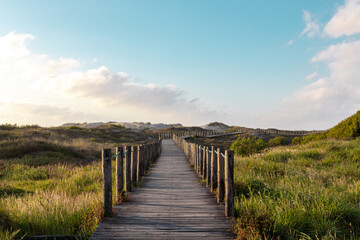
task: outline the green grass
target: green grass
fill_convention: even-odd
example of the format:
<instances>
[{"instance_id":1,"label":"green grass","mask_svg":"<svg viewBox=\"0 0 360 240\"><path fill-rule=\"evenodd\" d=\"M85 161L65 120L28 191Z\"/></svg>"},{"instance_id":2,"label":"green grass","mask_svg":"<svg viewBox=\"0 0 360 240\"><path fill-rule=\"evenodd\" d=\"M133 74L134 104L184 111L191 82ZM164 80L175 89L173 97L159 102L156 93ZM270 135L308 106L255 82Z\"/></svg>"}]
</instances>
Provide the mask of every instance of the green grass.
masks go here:
<instances>
[{"instance_id":1,"label":"green grass","mask_svg":"<svg viewBox=\"0 0 360 240\"><path fill-rule=\"evenodd\" d=\"M351 141L329 140L320 140L301 145L273 148L259 154L248 157L235 157L235 208L237 219L234 225L234 229L240 239L360 239L360 138Z\"/></svg>"},{"instance_id":2,"label":"green grass","mask_svg":"<svg viewBox=\"0 0 360 240\"><path fill-rule=\"evenodd\" d=\"M41 128L37 126L29 126L21 127L7 124L0 126L0 239L12 239L24 236L41 235L79 235L90 236L103 216L102 207L102 184L101 161L101 148L110 147L129 144L138 144L157 139L157 136L140 132L134 132L115 126L103 126L95 129L61 128ZM115 164L113 160L113 171L115 171ZM112 202L116 203L115 194ZM115 173L112 180L115 181Z\"/></svg>"}]
</instances>

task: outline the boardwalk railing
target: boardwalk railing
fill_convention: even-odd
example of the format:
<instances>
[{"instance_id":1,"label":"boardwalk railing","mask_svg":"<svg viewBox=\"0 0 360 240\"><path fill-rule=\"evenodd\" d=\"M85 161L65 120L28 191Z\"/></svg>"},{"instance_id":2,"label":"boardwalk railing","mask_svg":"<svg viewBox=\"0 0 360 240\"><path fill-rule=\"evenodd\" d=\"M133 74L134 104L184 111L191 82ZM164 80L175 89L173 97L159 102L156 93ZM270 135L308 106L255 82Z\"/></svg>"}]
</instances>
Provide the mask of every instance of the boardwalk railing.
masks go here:
<instances>
[{"instance_id":1,"label":"boardwalk railing","mask_svg":"<svg viewBox=\"0 0 360 240\"><path fill-rule=\"evenodd\" d=\"M131 186L135 186L148 171L152 162L153 162L160 156L162 149L162 139L154 143L135 146L116 147L116 154L113 156L110 149L102 149L102 164L103 180L104 202L104 216L107 217L112 214L112 175L111 164L112 158L116 158L116 198L117 200L121 199L124 194L131 191Z\"/></svg>"},{"instance_id":2,"label":"boardwalk railing","mask_svg":"<svg viewBox=\"0 0 360 240\"><path fill-rule=\"evenodd\" d=\"M181 137L184 136L197 136L204 137L220 135L224 133L223 131L215 131L206 130L202 131L179 131L174 133L168 132L162 132L158 133L160 138L165 139L172 139L174 134Z\"/></svg>"},{"instance_id":3,"label":"boardwalk railing","mask_svg":"<svg viewBox=\"0 0 360 240\"><path fill-rule=\"evenodd\" d=\"M199 131L178 131L174 133L168 132L160 132L158 136L162 139L172 139L174 134L180 137L196 136L205 137L212 137L224 135L232 135L248 133L272 134L276 135L280 135L291 136L296 135L305 136L311 134L319 134L325 131L318 130L304 131L288 130L266 129L261 129L241 128L234 128L230 129L214 131L209 130Z\"/></svg>"},{"instance_id":4,"label":"boardwalk railing","mask_svg":"<svg viewBox=\"0 0 360 240\"><path fill-rule=\"evenodd\" d=\"M204 146L186 141L186 140L181 137L174 134L173 137L174 142L184 151L186 157L197 173L206 183L212 193L216 193L218 203L225 201L225 216L230 217L234 217L234 155L233 151L220 148L216 148L213 146Z\"/></svg>"}]
</instances>

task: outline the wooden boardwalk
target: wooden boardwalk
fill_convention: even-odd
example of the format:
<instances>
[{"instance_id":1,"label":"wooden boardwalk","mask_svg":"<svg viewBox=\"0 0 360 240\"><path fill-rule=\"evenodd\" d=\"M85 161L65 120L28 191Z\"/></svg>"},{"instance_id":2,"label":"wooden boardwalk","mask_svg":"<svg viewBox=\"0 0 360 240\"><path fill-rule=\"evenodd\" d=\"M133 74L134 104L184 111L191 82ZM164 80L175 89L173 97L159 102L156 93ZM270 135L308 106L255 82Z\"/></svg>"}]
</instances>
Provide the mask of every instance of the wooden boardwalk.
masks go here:
<instances>
[{"instance_id":1,"label":"wooden boardwalk","mask_svg":"<svg viewBox=\"0 0 360 240\"><path fill-rule=\"evenodd\" d=\"M236 239L229 231L230 227L230 221L224 217L224 207L217 204L215 198L210 194L208 189L201 185L198 178L194 173L185 157L183 151L175 145L174 141L170 140L163 140L163 150L161 155L152 168L150 174L145 177L141 188L131 192L130 200L118 206L114 206L114 213L112 217L106 218L100 223L90 239L95 240L128 239L184 239L188 240L195 239Z\"/></svg>"}]
</instances>

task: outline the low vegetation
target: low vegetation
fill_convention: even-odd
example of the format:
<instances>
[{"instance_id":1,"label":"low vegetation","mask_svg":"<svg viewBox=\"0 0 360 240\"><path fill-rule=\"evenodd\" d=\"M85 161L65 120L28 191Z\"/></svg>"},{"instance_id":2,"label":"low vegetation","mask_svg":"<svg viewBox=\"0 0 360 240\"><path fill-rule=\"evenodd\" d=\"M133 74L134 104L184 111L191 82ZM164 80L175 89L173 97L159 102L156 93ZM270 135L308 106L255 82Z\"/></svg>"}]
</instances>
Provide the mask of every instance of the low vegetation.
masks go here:
<instances>
[{"instance_id":1,"label":"low vegetation","mask_svg":"<svg viewBox=\"0 0 360 240\"><path fill-rule=\"evenodd\" d=\"M320 134L312 134L305 136L300 139L296 139L294 143L307 143L313 141L324 139L338 139L347 140L355 138L360 136L360 111L357 112L357 113L353 115L342 121L338 124L332 128Z\"/></svg>"},{"instance_id":2,"label":"low vegetation","mask_svg":"<svg viewBox=\"0 0 360 240\"><path fill-rule=\"evenodd\" d=\"M281 146L269 149L261 154L253 155L249 157L235 157L235 190L236 198L235 204L237 220L234 228L240 239L360 239L360 138L349 141L333 140L321 140L299 145L285 147Z\"/></svg>"},{"instance_id":3,"label":"low vegetation","mask_svg":"<svg viewBox=\"0 0 360 240\"><path fill-rule=\"evenodd\" d=\"M235 159L235 209L237 218L234 224L234 230L237 234L239 239L360 239L360 142L359 133L360 111L356 114L343 121L336 126L320 134L313 134L303 137L293 137L291 146L283 146L289 143L280 138L271 139L268 143L273 148L268 148L260 152L254 150L250 156L238 151L237 146L245 146L249 139L239 138L232 147L237 155ZM255 150L255 138L252 143Z\"/></svg>"},{"instance_id":4,"label":"low vegetation","mask_svg":"<svg viewBox=\"0 0 360 240\"><path fill-rule=\"evenodd\" d=\"M255 136L251 138L249 137L245 137L239 136L237 140L231 145L230 150L233 150L236 156L237 155L244 156L248 156L255 153L259 153L269 145L263 140L263 139L255 137Z\"/></svg>"},{"instance_id":5,"label":"low vegetation","mask_svg":"<svg viewBox=\"0 0 360 240\"><path fill-rule=\"evenodd\" d=\"M268 145L272 147L279 146L287 145L290 144L290 141L286 138L282 136L278 136L269 140Z\"/></svg>"},{"instance_id":6,"label":"low vegetation","mask_svg":"<svg viewBox=\"0 0 360 240\"><path fill-rule=\"evenodd\" d=\"M103 147L112 147L129 143L140 143L155 140L157 136L127 130L116 126L103 126L93 129L88 129L77 127L51 128L47 129L36 126L19 127L15 125L0 125L0 239L12 239L16 237L36 235L80 235L89 236L93 231L102 217L102 180L100 158L100 152Z\"/></svg>"}]
</instances>

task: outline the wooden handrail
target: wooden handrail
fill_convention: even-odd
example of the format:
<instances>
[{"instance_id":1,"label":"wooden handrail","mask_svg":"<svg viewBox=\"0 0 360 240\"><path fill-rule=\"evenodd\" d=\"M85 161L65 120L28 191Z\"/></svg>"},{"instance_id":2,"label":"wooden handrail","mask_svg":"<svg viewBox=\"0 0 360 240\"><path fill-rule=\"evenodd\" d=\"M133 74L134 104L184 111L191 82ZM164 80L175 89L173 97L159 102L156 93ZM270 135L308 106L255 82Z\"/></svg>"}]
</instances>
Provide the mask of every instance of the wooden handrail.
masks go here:
<instances>
[{"instance_id":1,"label":"wooden handrail","mask_svg":"<svg viewBox=\"0 0 360 240\"><path fill-rule=\"evenodd\" d=\"M211 192L216 193L218 202L223 202L225 199L225 216L230 217L234 217L234 153L230 150L226 150L212 146L210 147L188 142L180 136L173 134L173 140L184 152L190 164L194 166L195 171L202 179L206 181L206 186L209 187ZM225 158L221 155L225 154Z\"/></svg>"},{"instance_id":2,"label":"wooden handrail","mask_svg":"<svg viewBox=\"0 0 360 240\"><path fill-rule=\"evenodd\" d=\"M136 185L146 173L149 169L151 164L160 156L162 149L162 138L158 142L136 146L116 147L116 172L115 176L116 180L116 199L119 200L124 194L131 191L131 187ZM104 216L107 217L111 216L112 212L112 180L111 161L112 157L111 153L111 149L102 149L102 166L103 180L104 206L103 204L104 212Z\"/></svg>"}]
</instances>

